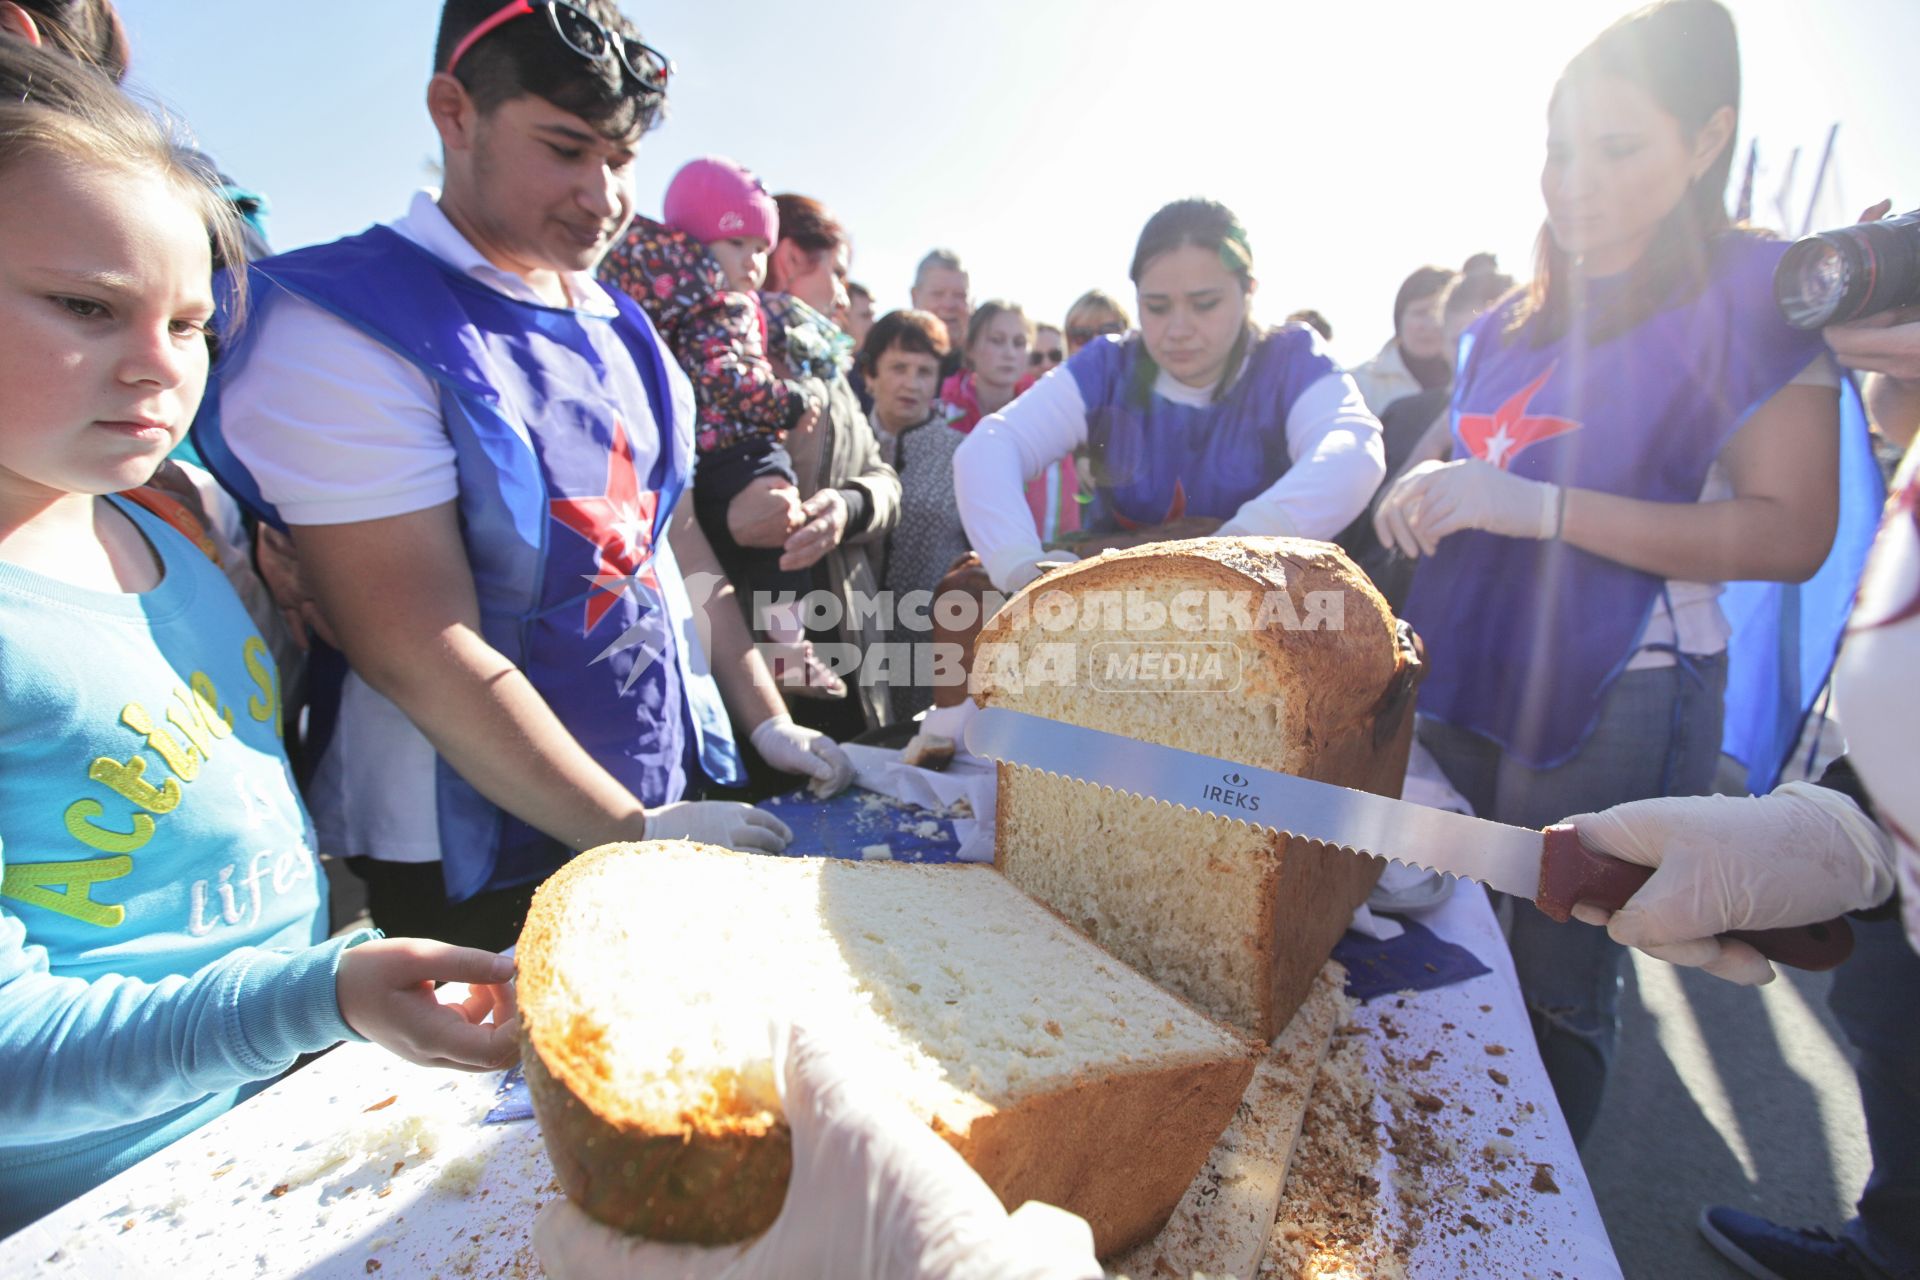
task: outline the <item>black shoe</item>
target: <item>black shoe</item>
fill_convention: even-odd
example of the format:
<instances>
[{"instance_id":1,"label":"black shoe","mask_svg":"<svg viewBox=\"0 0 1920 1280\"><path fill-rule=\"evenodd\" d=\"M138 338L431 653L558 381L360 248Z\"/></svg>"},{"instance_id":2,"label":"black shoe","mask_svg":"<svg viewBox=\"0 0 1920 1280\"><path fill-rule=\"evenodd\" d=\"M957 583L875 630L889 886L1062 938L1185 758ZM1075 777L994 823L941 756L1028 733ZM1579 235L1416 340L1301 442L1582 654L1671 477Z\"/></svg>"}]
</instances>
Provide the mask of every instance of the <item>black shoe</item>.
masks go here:
<instances>
[{"instance_id":1,"label":"black shoe","mask_svg":"<svg viewBox=\"0 0 1920 1280\"><path fill-rule=\"evenodd\" d=\"M1727 1207L1708 1207L1702 1210L1697 1226L1708 1243L1743 1272L1756 1280L1875 1280L1880 1273L1860 1262L1852 1247L1824 1230L1782 1227L1763 1218Z\"/></svg>"}]
</instances>

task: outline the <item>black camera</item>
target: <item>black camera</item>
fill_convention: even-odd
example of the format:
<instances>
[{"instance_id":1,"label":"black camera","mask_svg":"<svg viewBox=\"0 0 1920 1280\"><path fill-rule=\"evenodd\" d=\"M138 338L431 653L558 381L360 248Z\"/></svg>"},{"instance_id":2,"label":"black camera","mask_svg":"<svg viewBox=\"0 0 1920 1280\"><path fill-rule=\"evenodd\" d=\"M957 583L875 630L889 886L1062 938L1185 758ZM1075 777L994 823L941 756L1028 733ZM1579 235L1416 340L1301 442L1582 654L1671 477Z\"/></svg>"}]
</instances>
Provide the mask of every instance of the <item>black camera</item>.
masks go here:
<instances>
[{"instance_id":1,"label":"black camera","mask_svg":"<svg viewBox=\"0 0 1920 1280\"><path fill-rule=\"evenodd\" d=\"M1902 306L1920 304L1920 209L1874 222L1857 224L1807 237L1791 245L1777 267L1774 282L1776 301L1783 318L1796 328L1811 329L1846 323Z\"/></svg>"}]
</instances>

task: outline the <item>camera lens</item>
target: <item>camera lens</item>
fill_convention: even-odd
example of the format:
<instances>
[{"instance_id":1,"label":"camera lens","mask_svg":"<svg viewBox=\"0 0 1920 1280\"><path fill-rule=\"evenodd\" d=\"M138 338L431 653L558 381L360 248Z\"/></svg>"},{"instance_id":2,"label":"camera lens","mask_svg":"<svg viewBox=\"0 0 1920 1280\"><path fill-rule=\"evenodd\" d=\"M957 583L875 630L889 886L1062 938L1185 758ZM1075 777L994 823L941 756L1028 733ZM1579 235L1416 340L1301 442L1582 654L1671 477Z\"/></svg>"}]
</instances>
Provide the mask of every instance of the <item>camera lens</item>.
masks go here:
<instances>
[{"instance_id":1,"label":"camera lens","mask_svg":"<svg viewBox=\"0 0 1920 1280\"><path fill-rule=\"evenodd\" d=\"M1848 323L1892 309L1920 304L1920 210L1881 220L1833 230L1794 243L1781 258L1775 273L1775 298L1783 318L1796 327L1808 329Z\"/></svg>"},{"instance_id":2,"label":"camera lens","mask_svg":"<svg viewBox=\"0 0 1920 1280\"><path fill-rule=\"evenodd\" d=\"M1794 245L1780 261L1775 283L1776 298L1784 318L1795 327L1809 329L1822 327L1832 321L1846 297L1852 272L1846 257L1835 244L1823 237L1814 237Z\"/></svg>"}]
</instances>

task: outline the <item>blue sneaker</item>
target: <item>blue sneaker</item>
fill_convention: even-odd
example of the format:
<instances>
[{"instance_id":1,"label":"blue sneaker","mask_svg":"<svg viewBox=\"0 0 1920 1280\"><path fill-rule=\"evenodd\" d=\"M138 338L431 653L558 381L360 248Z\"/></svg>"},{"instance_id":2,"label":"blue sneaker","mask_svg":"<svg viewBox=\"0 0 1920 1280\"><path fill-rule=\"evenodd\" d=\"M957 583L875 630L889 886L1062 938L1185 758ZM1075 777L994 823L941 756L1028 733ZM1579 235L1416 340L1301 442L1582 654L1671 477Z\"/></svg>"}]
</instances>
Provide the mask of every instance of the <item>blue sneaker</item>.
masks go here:
<instances>
[{"instance_id":1,"label":"blue sneaker","mask_svg":"<svg viewBox=\"0 0 1920 1280\"><path fill-rule=\"evenodd\" d=\"M1876 1280L1881 1273L1860 1261L1850 1245L1823 1230L1781 1227L1763 1218L1727 1207L1703 1208L1698 1221L1698 1229L1711 1246L1753 1280Z\"/></svg>"}]
</instances>

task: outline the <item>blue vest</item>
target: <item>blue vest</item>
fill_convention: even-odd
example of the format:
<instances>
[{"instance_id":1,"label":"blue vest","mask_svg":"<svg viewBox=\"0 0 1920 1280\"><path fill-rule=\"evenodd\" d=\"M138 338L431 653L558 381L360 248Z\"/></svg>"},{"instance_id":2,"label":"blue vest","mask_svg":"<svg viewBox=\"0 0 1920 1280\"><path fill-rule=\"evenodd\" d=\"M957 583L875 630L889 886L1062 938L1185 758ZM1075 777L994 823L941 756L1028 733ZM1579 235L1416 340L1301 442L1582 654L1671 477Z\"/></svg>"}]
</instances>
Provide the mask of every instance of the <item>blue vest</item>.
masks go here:
<instances>
[{"instance_id":1,"label":"blue vest","mask_svg":"<svg viewBox=\"0 0 1920 1280\"><path fill-rule=\"evenodd\" d=\"M1714 460L1748 418L1822 352L1821 337L1786 327L1772 304L1771 274L1785 245L1732 233L1714 244L1708 283L1695 297L1663 309L1626 333L1596 344L1575 331L1543 346L1505 330L1514 302L1483 317L1467 337L1451 408L1455 458L1478 458L1528 478L1652 501L1697 502ZM1555 768L1575 755L1597 722L1602 698L1629 661L1665 588L1662 579L1557 541L1505 538L1479 530L1451 534L1417 573L1404 611L1429 649L1429 674L1419 697L1422 712L1489 737L1532 768ZM1842 537L1817 582L1838 583L1843 604L1824 602L1807 617L1806 646L1817 653L1810 685L1749 639L1763 612L1776 623L1783 604L1818 589L1742 583L1723 602L1736 631L1730 647L1729 726L1752 699L1792 702L1791 729L1771 719L1762 732L1730 733L1728 749L1761 772L1773 772L1831 662L1864 550ZM1621 281L1594 281L1586 314L1593 314ZM1857 432L1864 424L1851 414L1842 427Z\"/></svg>"},{"instance_id":2,"label":"blue vest","mask_svg":"<svg viewBox=\"0 0 1920 1280\"><path fill-rule=\"evenodd\" d=\"M619 315L606 318L514 300L471 280L388 228L378 226L356 236L274 257L250 269L254 309L263 315L285 292L325 309L414 365L433 380L457 466L461 523L486 641L517 665L585 750L649 807L681 799L696 766L715 782L735 785L742 777L725 713L694 634L686 590L667 540L668 521L693 472L691 424L677 422L658 338L640 309L616 293ZM493 806L441 759L435 772L443 873L450 899L539 880L570 856L566 846ZM193 433L200 452L231 491L263 518L281 523L223 437L219 387L245 364L256 325L247 325L220 361ZM658 457L644 477L636 469L636 441L658 440Z\"/></svg>"},{"instance_id":3,"label":"blue vest","mask_svg":"<svg viewBox=\"0 0 1920 1280\"><path fill-rule=\"evenodd\" d=\"M1077 382L1087 413L1087 439L1097 487L1082 527L1100 531L1151 526L1185 515L1230 519L1245 502L1270 488L1291 466L1285 427L1294 402L1309 386L1338 370L1305 327L1291 324L1256 336L1249 344L1242 372L1221 401L1198 407L1134 391L1145 352L1139 335L1100 339L1083 348L1065 366Z\"/></svg>"}]
</instances>

